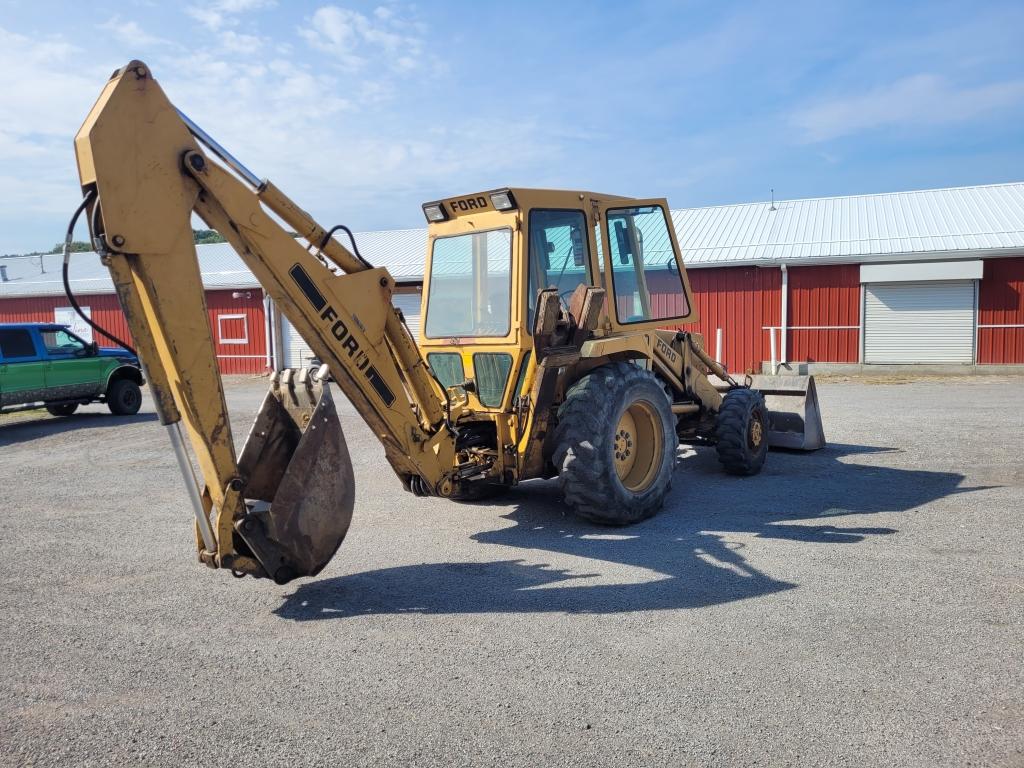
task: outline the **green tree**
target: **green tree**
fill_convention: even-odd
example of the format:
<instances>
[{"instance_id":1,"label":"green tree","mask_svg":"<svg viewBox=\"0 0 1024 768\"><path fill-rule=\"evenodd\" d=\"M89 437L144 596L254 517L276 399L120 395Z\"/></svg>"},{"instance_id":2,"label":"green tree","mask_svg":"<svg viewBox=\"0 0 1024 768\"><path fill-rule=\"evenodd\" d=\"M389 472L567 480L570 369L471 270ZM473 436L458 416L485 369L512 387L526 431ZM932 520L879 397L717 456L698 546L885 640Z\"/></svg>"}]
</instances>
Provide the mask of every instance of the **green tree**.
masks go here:
<instances>
[{"instance_id":1,"label":"green tree","mask_svg":"<svg viewBox=\"0 0 1024 768\"><path fill-rule=\"evenodd\" d=\"M215 230L205 229L200 230L193 230L194 240L195 244L203 244L222 243L227 241Z\"/></svg>"},{"instance_id":2,"label":"green tree","mask_svg":"<svg viewBox=\"0 0 1024 768\"><path fill-rule=\"evenodd\" d=\"M72 241L71 246L71 252L87 252L92 250L92 246L91 243L83 241ZM51 254L58 254L63 253L64 243L57 243L48 253ZM35 254L26 254L29 255L37 255Z\"/></svg>"}]
</instances>

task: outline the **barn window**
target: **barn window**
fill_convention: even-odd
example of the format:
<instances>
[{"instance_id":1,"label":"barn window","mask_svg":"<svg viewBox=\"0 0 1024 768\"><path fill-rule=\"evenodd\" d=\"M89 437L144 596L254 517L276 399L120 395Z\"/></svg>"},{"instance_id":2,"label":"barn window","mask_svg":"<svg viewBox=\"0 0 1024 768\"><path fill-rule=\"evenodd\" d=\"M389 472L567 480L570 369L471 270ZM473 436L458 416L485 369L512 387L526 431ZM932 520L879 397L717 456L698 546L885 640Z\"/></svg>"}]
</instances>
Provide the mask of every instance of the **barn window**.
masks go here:
<instances>
[{"instance_id":1,"label":"barn window","mask_svg":"<svg viewBox=\"0 0 1024 768\"><path fill-rule=\"evenodd\" d=\"M247 323L247 316L243 314L218 314L217 319L218 338L221 344L230 345L244 345L249 343Z\"/></svg>"}]
</instances>

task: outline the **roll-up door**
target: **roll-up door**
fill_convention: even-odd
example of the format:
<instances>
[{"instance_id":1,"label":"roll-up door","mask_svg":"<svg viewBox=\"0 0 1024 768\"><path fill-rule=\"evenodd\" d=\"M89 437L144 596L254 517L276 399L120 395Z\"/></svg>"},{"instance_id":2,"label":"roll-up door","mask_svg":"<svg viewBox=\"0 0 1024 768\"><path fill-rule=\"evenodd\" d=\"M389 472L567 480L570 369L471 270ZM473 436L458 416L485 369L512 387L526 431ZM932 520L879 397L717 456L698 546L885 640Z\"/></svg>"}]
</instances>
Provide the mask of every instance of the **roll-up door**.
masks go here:
<instances>
[{"instance_id":1,"label":"roll-up door","mask_svg":"<svg viewBox=\"0 0 1024 768\"><path fill-rule=\"evenodd\" d=\"M282 316L282 345L285 351L285 366L293 368L308 367L316 357L308 345L287 319ZM420 309L421 293L417 291L413 293L395 293L392 297L393 304L402 311L414 339L418 340L420 325Z\"/></svg>"},{"instance_id":2,"label":"roll-up door","mask_svg":"<svg viewBox=\"0 0 1024 768\"><path fill-rule=\"evenodd\" d=\"M282 346L285 353L285 367L296 368L309 367L315 356L311 349L287 318L282 315L281 321L282 335Z\"/></svg>"},{"instance_id":3,"label":"roll-up door","mask_svg":"<svg viewBox=\"0 0 1024 768\"><path fill-rule=\"evenodd\" d=\"M418 341L420 328L421 291L417 291L410 293L397 293L393 294L392 299L394 306L401 310L414 339Z\"/></svg>"},{"instance_id":4,"label":"roll-up door","mask_svg":"<svg viewBox=\"0 0 1024 768\"><path fill-rule=\"evenodd\" d=\"M933 282L918 282L870 283L865 285L864 327L864 363L912 364L917 363L948 364L970 364L974 362L975 281Z\"/></svg>"}]
</instances>

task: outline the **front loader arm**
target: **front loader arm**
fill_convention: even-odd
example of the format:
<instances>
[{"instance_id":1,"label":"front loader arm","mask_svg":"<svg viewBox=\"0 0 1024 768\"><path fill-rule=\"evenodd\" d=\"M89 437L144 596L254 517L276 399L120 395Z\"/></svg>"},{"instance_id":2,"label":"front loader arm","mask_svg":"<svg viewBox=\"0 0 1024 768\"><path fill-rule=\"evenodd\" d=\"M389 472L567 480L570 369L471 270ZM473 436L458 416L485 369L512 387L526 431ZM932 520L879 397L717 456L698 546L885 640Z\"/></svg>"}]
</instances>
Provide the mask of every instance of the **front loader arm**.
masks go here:
<instances>
[{"instance_id":1,"label":"front loader arm","mask_svg":"<svg viewBox=\"0 0 1024 768\"><path fill-rule=\"evenodd\" d=\"M455 450L441 387L436 383L391 302L394 281L385 269L374 269L329 237L324 229L269 182L261 182L175 109L143 63L135 61L113 74L75 139L81 186L90 200L88 211L93 239L109 268L149 380L161 422L170 429L183 472L192 473L177 430L183 422L204 481L202 491L192 486L201 559L208 564L260 575L273 575L256 547L246 547L235 532L245 533L250 511L245 491L260 484L248 459L242 472L234 447L191 227L193 211L225 237L312 349L383 444L387 458L404 483L437 493L448 491ZM295 430L317 429L310 417L322 414L316 402L322 383L303 381L277 393L297 423L276 435L294 448ZM267 209L304 236L317 251L316 257L276 222ZM258 422L248 440L255 446L271 438ZM235 174L213 160L213 155L228 163ZM295 404L304 397L310 399L304 411ZM352 475L350 465L337 470Z\"/></svg>"}]
</instances>

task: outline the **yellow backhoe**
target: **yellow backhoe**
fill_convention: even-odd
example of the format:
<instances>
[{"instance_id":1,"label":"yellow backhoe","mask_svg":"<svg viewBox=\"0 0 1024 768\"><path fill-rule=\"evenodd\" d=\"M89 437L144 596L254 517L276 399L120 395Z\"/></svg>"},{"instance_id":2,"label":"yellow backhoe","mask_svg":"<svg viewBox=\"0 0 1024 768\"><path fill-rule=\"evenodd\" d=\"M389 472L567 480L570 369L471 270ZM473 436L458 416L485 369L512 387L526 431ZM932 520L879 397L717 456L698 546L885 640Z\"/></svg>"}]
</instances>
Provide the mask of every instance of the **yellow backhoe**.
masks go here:
<instances>
[{"instance_id":1,"label":"yellow backhoe","mask_svg":"<svg viewBox=\"0 0 1024 768\"><path fill-rule=\"evenodd\" d=\"M334 381L384 446L386 458L407 491L422 495L474 500L532 478L558 476L567 505L581 517L613 526L637 522L659 511L670 486L679 440L713 442L726 472L756 475L771 444L811 450L825 444L812 378L748 376L741 384L705 352L700 335L675 329L698 320L666 201L581 192L507 188L433 201L422 206L429 225L422 329L417 343L391 299L395 284L387 270L367 263L346 227L324 228L268 180L261 180L172 105L143 62L134 61L113 74L74 140L86 214L96 249L109 269L146 373L159 419L167 429L193 504L198 556L205 565L282 582L318 573L338 549L352 520L355 478L328 381ZM191 229L193 212L225 237L317 356L322 369L279 371L240 453L233 442ZM334 234L346 232L348 248Z\"/></svg>"}]
</instances>

